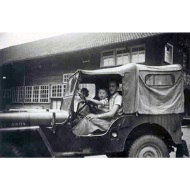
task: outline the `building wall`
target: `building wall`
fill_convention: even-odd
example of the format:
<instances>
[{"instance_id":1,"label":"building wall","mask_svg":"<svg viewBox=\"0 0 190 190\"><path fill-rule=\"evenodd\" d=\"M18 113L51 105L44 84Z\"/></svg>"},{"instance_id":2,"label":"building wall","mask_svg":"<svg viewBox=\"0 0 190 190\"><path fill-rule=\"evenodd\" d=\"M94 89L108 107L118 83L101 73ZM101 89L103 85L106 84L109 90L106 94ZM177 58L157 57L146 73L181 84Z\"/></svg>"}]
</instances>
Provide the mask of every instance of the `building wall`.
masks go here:
<instances>
[{"instance_id":1,"label":"building wall","mask_svg":"<svg viewBox=\"0 0 190 190\"><path fill-rule=\"evenodd\" d=\"M46 58L20 62L13 65L4 69L4 74L10 77L6 80L6 88L10 88L18 86L29 86L44 85L63 84L63 74L69 73L73 73L79 69L98 69L100 65L99 66L100 60L100 54L95 53L93 52L85 52L75 53L65 56L61 55L53 57ZM51 99L49 103L11 103L11 99L5 102L4 100L4 107L11 108L27 108L33 109L37 108L50 109L51 107ZM16 65L18 65L18 70L16 66Z\"/></svg>"},{"instance_id":2,"label":"building wall","mask_svg":"<svg viewBox=\"0 0 190 190\"><path fill-rule=\"evenodd\" d=\"M49 63L48 61L45 63L39 63L41 68L38 67L40 66L34 67L29 65L27 66L26 79L26 85L35 85L54 84L58 84L63 82L63 74L70 73L74 73L76 70L81 69L90 69L94 68L95 69L99 68L99 61L97 63L82 63L81 59L79 56L78 60L72 60L72 57L70 60L66 61L58 61L54 63ZM92 68L92 64L93 64L93 66Z\"/></svg>"},{"instance_id":3,"label":"building wall","mask_svg":"<svg viewBox=\"0 0 190 190\"><path fill-rule=\"evenodd\" d=\"M15 86L23 86L44 85L61 84L63 81L63 74L68 73L72 73L79 69L96 69L100 68L101 54L102 51L112 49L123 47L127 47L139 45L145 45L146 49L146 62L143 64L156 66L159 65L163 65L168 64L164 62L165 46L169 42L173 47L173 64L180 63L182 62L181 49L177 45L177 39L175 35L168 34L166 35L162 35L159 37L155 37L133 41L116 44L110 44L112 45L92 49L84 51L76 52L64 55L56 55L49 57L21 62L13 64L11 69L7 69L11 77L8 83L6 84L7 88ZM10 104L11 108L19 108L23 107L30 108L44 108L49 109L52 105L49 103L26 103L22 104Z\"/></svg>"}]
</instances>

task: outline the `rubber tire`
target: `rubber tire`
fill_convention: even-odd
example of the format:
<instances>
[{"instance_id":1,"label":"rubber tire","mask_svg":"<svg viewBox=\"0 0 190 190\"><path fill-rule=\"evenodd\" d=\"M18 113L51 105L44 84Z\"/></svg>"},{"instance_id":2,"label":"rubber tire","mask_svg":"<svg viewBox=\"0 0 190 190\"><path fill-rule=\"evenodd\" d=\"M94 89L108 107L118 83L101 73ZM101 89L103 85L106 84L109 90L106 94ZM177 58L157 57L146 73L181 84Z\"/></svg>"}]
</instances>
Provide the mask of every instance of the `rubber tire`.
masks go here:
<instances>
[{"instance_id":1,"label":"rubber tire","mask_svg":"<svg viewBox=\"0 0 190 190\"><path fill-rule=\"evenodd\" d=\"M137 158L139 157L144 158L143 156L139 156L138 154L141 149L141 152L143 148L148 148L155 149L156 152L160 152L159 153L156 157L166 158L169 157L169 152L167 147L164 141L158 137L153 135L145 135L140 137L132 143L132 144L129 150L128 157L133 158ZM148 155L148 152L147 153Z\"/></svg>"}]
</instances>

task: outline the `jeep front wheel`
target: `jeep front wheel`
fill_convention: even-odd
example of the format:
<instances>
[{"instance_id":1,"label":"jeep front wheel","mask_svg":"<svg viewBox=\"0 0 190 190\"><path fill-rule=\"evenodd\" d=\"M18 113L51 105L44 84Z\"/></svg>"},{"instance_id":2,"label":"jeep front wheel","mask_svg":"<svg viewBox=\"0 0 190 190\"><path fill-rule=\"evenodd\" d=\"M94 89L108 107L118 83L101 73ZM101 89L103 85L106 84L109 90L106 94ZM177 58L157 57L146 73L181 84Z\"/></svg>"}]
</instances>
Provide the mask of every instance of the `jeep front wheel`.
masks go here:
<instances>
[{"instance_id":1,"label":"jeep front wheel","mask_svg":"<svg viewBox=\"0 0 190 190\"><path fill-rule=\"evenodd\" d=\"M152 135L146 135L144 136L143 136L134 141L129 150L129 152L128 156L132 158L162 158L169 157L168 149L164 141L156 136Z\"/></svg>"}]
</instances>

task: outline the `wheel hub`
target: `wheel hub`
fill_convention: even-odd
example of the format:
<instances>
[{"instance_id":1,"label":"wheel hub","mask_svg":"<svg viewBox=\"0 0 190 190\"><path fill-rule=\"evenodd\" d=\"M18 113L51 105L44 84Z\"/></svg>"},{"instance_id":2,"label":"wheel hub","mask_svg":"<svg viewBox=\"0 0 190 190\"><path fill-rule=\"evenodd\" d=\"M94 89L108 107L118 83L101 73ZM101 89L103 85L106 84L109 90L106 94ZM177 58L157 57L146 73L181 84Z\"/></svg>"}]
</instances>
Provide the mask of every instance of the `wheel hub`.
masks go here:
<instances>
[{"instance_id":1,"label":"wheel hub","mask_svg":"<svg viewBox=\"0 0 190 190\"><path fill-rule=\"evenodd\" d=\"M137 157L144 158L156 158L161 157L160 153L159 149L158 151L155 147L148 146L150 147L145 147L139 150L138 155L137 153Z\"/></svg>"}]
</instances>

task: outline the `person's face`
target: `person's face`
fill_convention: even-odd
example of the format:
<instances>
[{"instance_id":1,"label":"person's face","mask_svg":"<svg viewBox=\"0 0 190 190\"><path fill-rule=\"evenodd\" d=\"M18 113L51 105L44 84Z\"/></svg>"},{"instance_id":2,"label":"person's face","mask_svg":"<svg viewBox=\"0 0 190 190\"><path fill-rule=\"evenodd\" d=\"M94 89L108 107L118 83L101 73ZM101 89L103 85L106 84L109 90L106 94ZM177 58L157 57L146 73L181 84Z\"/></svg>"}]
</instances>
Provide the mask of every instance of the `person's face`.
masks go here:
<instances>
[{"instance_id":1,"label":"person's face","mask_svg":"<svg viewBox=\"0 0 190 190\"><path fill-rule=\"evenodd\" d=\"M101 88L98 93L98 96L101 100L107 98L107 92L105 90L101 90Z\"/></svg>"},{"instance_id":2,"label":"person's face","mask_svg":"<svg viewBox=\"0 0 190 190\"><path fill-rule=\"evenodd\" d=\"M117 84L114 82L110 82L109 85L109 91L111 95L114 95L118 90Z\"/></svg>"},{"instance_id":3,"label":"person's face","mask_svg":"<svg viewBox=\"0 0 190 190\"><path fill-rule=\"evenodd\" d=\"M84 92L82 90L79 94L80 98L83 99L86 97Z\"/></svg>"}]
</instances>

